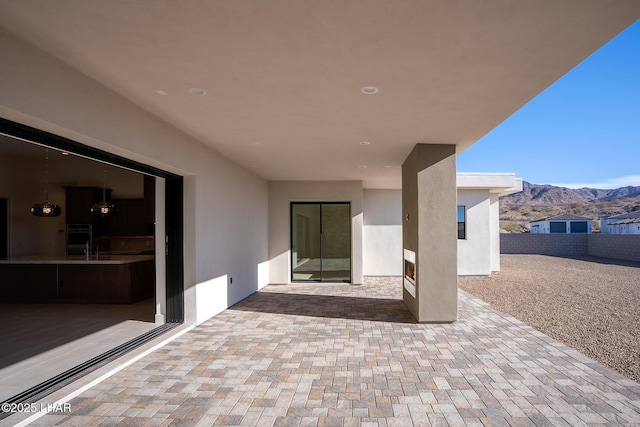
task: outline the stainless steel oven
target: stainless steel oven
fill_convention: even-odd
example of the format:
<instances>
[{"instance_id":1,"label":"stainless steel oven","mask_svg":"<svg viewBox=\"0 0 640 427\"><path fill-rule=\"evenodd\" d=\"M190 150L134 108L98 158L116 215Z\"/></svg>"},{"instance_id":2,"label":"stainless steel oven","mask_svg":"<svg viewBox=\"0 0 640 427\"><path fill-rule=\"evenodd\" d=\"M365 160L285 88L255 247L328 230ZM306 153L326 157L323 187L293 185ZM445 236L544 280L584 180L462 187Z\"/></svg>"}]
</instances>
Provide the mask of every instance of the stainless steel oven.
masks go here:
<instances>
[{"instance_id":1,"label":"stainless steel oven","mask_svg":"<svg viewBox=\"0 0 640 427\"><path fill-rule=\"evenodd\" d=\"M67 224L66 234L67 238L66 249L68 255L80 255L84 254L88 243L90 250L92 247L92 224Z\"/></svg>"}]
</instances>

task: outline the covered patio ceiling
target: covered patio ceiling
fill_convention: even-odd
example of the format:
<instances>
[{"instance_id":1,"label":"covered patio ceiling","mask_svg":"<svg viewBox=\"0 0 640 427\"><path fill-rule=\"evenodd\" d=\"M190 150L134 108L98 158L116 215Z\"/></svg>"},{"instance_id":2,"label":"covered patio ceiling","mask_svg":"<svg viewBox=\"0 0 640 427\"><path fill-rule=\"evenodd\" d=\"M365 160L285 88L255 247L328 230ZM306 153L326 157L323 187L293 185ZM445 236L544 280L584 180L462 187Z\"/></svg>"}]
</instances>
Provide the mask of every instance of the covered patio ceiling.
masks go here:
<instances>
[{"instance_id":1,"label":"covered patio ceiling","mask_svg":"<svg viewBox=\"0 0 640 427\"><path fill-rule=\"evenodd\" d=\"M400 164L416 143L456 144L460 153L613 37L640 18L640 3L636 0L524 0L347 0L208 1L138 0L133 1L25 0L0 2L0 28L36 46L268 180L361 180L367 188L400 188ZM366 95L361 89L371 86L379 91Z\"/></svg>"}]
</instances>

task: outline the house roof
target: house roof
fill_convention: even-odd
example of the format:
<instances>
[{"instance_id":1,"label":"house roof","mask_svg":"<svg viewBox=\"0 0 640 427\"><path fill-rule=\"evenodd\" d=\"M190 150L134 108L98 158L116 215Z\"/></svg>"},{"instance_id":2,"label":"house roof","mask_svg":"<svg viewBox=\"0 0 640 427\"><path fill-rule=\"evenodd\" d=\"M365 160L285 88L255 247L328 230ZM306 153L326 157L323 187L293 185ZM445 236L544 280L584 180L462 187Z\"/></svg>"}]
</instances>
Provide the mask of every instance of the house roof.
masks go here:
<instances>
[{"instance_id":1,"label":"house roof","mask_svg":"<svg viewBox=\"0 0 640 427\"><path fill-rule=\"evenodd\" d=\"M459 172L456 177L457 179L457 189L462 190L487 190L491 193L503 196L519 192L523 190L523 183L522 178L516 178L514 173L463 173Z\"/></svg>"},{"instance_id":2,"label":"house roof","mask_svg":"<svg viewBox=\"0 0 640 427\"><path fill-rule=\"evenodd\" d=\"M611 223L608 224L610 225L620 225L627 224L640 223L640 217L636 218L631 218L619 220Z\"/></svg>"},{"instance_id":3,"label":"house roof","mask_svg":"<svg viewBox=\"0 0 640 427\"><path fill-rule=\"evenodd\" d=\"M607 219L612 220L633 219L640 218L640 210L635 211L616 215L607 218Z\"/></svg>"},{"instance_id":4,"label":"house roof","mask_svg":"<svg viewBox=\"0 0 640 427\"><path fill-rule=\"evenodd\" d=\"M540 219L534 221L530 221L530 223L549 221L590 221L593 219L589 218L575 215L567 214L559 214L561 215L556 215Z\"/></svg>"},{"instance_id":5,"label":"house roof","mask_svg":"<svg viewBox=\"0 0 640 427\"><path fill-rule=\"evenodd\" d=\"M386 0L282 0L204 1L144 0L123 2L72 0L0 1L0 34L32 45L81 73L267 180L359 180L367 188L401 188L401 165L416 143L455 145L459 154L640 17L640 1L628 0L609 2L576 0L523 2L406 0L393 2ZM40 122L9 107L10 119L35 126ZM362 93L364 87L377 87L377 94ZM82 142L97 146L101 143L86 138Z\"/></svg>"}]
</instances>

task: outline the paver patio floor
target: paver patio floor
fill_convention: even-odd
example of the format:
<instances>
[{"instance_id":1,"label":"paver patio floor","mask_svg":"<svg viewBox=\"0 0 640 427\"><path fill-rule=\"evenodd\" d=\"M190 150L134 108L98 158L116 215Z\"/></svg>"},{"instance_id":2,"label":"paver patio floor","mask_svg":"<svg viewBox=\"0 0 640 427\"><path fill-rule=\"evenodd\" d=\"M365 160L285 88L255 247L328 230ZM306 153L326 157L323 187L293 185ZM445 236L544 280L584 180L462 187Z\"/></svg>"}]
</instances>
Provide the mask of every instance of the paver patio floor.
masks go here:
<instances>
[{"instance_id":1,"label":"paver patio floor","mask_svg":"<svg viewBox=\"0 0 640 427\"><path fill-rule=\"evenodd\" d=\"M283 426L526 425L536 426L553 425L640 424L640 385L606 368L511 317L493 310L489 305L461 291L459 303L459 321L452 324L415 324L401 300L401 278L367 278L362 286L338 284L271 285L159 349L72 400L71 414L51 414L37 420L35 425L214 425Z\"/></svg>"}]
</instances>

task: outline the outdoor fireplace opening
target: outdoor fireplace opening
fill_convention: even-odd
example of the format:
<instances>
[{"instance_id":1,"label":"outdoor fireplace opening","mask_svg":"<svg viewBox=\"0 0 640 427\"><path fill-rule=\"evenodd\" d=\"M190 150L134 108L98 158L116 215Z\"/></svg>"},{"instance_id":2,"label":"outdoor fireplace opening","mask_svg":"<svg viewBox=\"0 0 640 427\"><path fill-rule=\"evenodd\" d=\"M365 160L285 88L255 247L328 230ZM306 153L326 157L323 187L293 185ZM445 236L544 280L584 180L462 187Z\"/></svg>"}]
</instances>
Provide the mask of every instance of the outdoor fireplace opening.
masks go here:
<instances>
[{"instance_id":1,"label":"outdoor fireplace opening","mask_svg":"<svg viewBox=\"0 0 640 427\"><path fill-rule=\"evenodd\" d=\"M409 261L405 259L404 262L404 274L405 278L415 284L415 263Z\"/></svg>"},{"instance_id":2,"label":"outdoor fireplace opening","mask_svg":"<svg viewBox=\"0 0 640 427\"><path fill-rule=\"evenodd\" d=\"M407 249L404 249L404 287L410 295L411 294L416 299L416 259L415 252L411 251Z\"/></svg>"}]
</instances>

